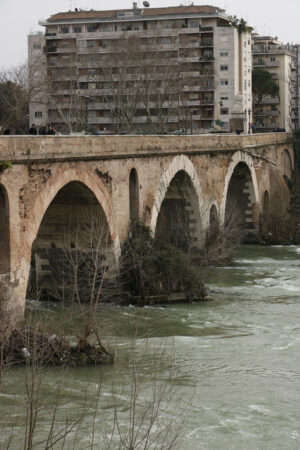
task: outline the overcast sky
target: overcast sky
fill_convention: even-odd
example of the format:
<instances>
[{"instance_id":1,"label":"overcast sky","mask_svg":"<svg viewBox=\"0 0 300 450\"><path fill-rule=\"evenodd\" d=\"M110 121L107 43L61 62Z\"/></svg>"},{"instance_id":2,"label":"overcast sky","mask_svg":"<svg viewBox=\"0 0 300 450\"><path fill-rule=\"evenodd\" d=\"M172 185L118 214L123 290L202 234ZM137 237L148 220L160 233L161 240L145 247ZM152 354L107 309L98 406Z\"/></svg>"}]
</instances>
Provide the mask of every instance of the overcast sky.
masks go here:
<instances>
[{"instance_id":1,"label":"overcast sky","mask_svg":"<svg viewBox=\"0 0 300 450\"><path fill-rule=\"evenodd\" d=\"M71 7L101 9L110 9L131 8L132 2L128 0L111 0L107 2L99 0L0 0L0 16L1 20L0 35L0 68L8 68L25 61L27 57L27 35L34 31L43 30L38 24L39 20L47 19L50 15L60 11L67 11ZM300 43L300 0L209 0L205 1L193 1L197 5L208 4L225 8L228 14L236 15L240 18L242 17L261 34L276 36L283 42L289 42ZM172 6L182 4L189 5L188 0L149 0L152 7ZM138 0L140 6L142 1Z\"/></svg>"}]
</instances>

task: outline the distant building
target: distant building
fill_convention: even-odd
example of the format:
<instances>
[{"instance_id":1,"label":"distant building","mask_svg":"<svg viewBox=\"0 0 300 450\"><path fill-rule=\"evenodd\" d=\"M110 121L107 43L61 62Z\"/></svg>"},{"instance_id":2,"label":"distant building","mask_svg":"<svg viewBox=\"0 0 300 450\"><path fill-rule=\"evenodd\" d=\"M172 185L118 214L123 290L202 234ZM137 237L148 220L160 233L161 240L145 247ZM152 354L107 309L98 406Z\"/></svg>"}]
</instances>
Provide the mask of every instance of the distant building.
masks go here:
<instances>
[{"instance_id":1,"label":"distant building","mask_svg":"<svg viewBox=\"0 0 300 450\"><path fill-rule=\"evenodd\" d=\"M85 129L102 132L174 132L185 129L191 132L202 132L217 129L227 131L237 97L241 100L239 113L243 119L244 129L248 130L249 112L252 107L251 64L251 33L232 26L230 19L222 9L210 6L184 6L164 8L149 8L139 9L134 2L133 9L106 11L81 11L58 13L41 23L45 28L45 37L29 36L29 67L35 67L45 67L36 99L41 98L41 104L37 101L30 105L30 121L39 124L46 122L53 124L59 130L65 132L78 131Z\"/></svg>"},{"instance_id":2,"label":"distant building","mask_svg":"<svg viewBox=\"0 0 300 450\"><path fill-rule=\"evenodd\" d=\"M265 36L253 35L252 40L253 68L257 69L261 68L266 70L272 74L272 78L279 86L279 97L265 97L259 105L255 105L253 110L254 122L258 131L271 131L280 128L290 131L297 127L298 119L298 102L297 98L298 94L297 79L298 75L296 57L296 53L292 46L284 45L276 39L269 36Z\"/></svg>"},{"instance_id":3,"label":"distant building","mask_svg":"<svg viewBox=\"0 0 300 450\"><path fill-rule=\"evenodd\" d=\"M45 36L41 34L28 35L28 58L29 80L30 92L29 115L29 125L35 123L38 128L42 125L48 123L48 105L47 82L47 59L44 53L45 41Z\"/></svg>"}]
</instances>

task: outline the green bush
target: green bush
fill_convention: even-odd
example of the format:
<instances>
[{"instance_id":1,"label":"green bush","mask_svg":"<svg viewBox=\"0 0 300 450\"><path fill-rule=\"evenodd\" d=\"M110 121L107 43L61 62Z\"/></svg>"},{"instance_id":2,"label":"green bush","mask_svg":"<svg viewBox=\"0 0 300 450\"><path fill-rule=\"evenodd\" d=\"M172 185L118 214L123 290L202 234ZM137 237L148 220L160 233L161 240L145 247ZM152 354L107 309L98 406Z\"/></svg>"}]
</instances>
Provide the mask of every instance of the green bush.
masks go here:
<instances>
[{"instance_id":1,"label":"green bush","mask_svg":"<svg viewBox=\"0 0 300 450\"><path fill-rule=\"evenodd\" d=\"M147 226L140 222L136 222L131 225L129 235L122 247L121 266L121 276L126 289L142 298L153 295L163 295L181 292L185 293L189 299L198 298L204 295L204 288L200 280L199 270L192 265L185 254L173 245L164 240L153 237L151 231Z\"/></svg>"},{"instance_id":2,"label":"green bush","mask_svg":"<svg viewBox=\"0 0 300 450\"><path fill-rule=\"evenodd\" d=\"M12 163L9 161L4 161L0 162L0 173L7 169L11 168L12 167Z\"/></svg>"}]
</instances>

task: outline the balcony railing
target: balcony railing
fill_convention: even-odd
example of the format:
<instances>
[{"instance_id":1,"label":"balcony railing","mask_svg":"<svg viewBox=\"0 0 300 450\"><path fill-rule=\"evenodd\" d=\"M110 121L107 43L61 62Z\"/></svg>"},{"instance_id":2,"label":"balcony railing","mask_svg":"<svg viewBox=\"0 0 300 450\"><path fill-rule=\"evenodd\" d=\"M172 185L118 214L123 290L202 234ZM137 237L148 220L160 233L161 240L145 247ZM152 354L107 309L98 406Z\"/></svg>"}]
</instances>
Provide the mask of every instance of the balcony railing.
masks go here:
<instances>
[{"instance_id":1,"label":"balcony railing","mask_svg":"<svg viewBox=\"0 0 300 450\"><path fill-rule=\"evenodd\" d=\"M278 104L280 103L280 99L278 97L276 98L267 98L263 99L260 103L264 105L267 104Z\"/></svg>"},{"instance_id":2,"label":"balcony railing","mask_svg":"<svg viewBox=\"0 0 300 450\"><path fill-rule=\"evenodd\" d=\"M258 67L278 67L280 66L280 62L278 61L267 61L259 60L257 61L253 61L253 66Z\"/></svg>"},{"instance_id":3,"label":"balcony railing","mask_svg":"<svg viewBox=\"0 0 300 450\"><path fill-rule=\"evenodd\" d=\"M256 128L261 129L275 129L280 127L279 123L275 122L276 123L271 122L267 122L263 124L256 124Z\"/></svg>"},{"instance_id":4,"label":"balcony railing","mask_svg":"<svg viewBox=\"0 0 300 450\"><path fill-rule=\"evenodd\" d=\"M263 111L258 111L254 113L254 116L263 116L265 117L278 116L280 115L280 111L278 110L267 110Z\"/></svg>"}]
</instances>

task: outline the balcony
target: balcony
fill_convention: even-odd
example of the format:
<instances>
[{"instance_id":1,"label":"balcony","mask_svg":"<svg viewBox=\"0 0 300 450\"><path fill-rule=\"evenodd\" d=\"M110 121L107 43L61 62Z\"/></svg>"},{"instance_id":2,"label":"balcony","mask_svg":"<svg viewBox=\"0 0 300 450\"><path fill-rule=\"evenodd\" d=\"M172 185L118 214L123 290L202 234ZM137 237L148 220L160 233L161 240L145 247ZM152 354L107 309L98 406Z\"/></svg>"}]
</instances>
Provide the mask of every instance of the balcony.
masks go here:
<instances>
[{"instance_id":1,"label":"balcony","mask_svg":"<svg viewBox=\"0 0 300 450\"><path fill-rule=\"evenodd\" d=\"M198 34L199 32L199 28L197 27L184 27L180 29L178 29L178 33L182 35L185 34Z\"/></svg>"},{"instance_id":2,"label":"balcony","mask_svg":"<svg viewBox=\"0 0 300 450\"><path fill-rule=\"evenodd\" d=\"M280 100L277 96L277 98L268 98L264 99L260 102L262 105L273 104L280 104Z\"/></svg>"},{"instance_id":3,"label":"balcony","mask_svg":"<svg viewBox=\"0 0 300 450\"><path fill-rule=\"evenodd\" d=\"M199 77L200 75L200 74L199 70L194 70L196 71L188 71L180 72L180 77L182 78L193 77L191 78L195 77Z\"/></svg>"},{"instance_id":4,"label":"balcony","mask_svg":"<svg viewBox=\"0 0 300 450\"><path fill-rule=\"evenodd\" d=\"M199 48L199 42L194 42L196 43L179 43L179 47L180 49L189 48Z\"/></svg>"},{"instance_id":5,"label":"balcony","mask_svg":"<svg viewBox=\"0 0 300 450\"><path fill-rule=\"evenodd\" d=\"M200 47L213 47L214 43L213 44L213 40L202 40L199 44Z\"/></svg>"},{"instance_id":6,"label":"balcony","mask_svg":"<svg viewBox=\"0 0 300 450\"><path fill-rule=\"evenodd\" d=\"M253 61L253 66L256 67L278 67L280 66L280 62L278 61L267 61L259 60L257 61Z\"/></svg>"},{"instance_id":7,"label":"balcony","mask_svg":"<svg viewBox=\"0 0 300 450\"><path fill-rule=\"evenodd\" d=\"M185 57L180 57L179 60L180 63L195 63L199 62L199 56L195 56L191 57L192 56L189 56Z\"/></svg>"},{"instance_id":8,"label":"balcony","mask_svg":"<svg viewBox=\"0 0 300 450\"><path fill-rule=\"evenodd\" d=\"M295 53L287 48L272 46L273 47L259 46L254 45L252 48L252 53L253 55L264 54L266 55L271 54L275 54L273 55L280 54L287 54L287 52L291 53Z\"/></svg>"},{"instance_id":9,"label":"balcony","mask_svg":"<svg viewBox=\"0 0 300 450\"><path fill-rule=\"evenodd\" d=\"M44 54L56 53L57 51L57 47L53 45L51 46L44 46L43 48Z\"/></svg>"},{"instance_id":10,"label":"balcony","mask_svg":"<svg viewBox=\"0 0 300 450\"><path fill-rule=\"evenodd\" d=\"M260 112L258 111L254 113L255 118L256 117L263 116L265 117L278 116L280 115L280 111L278 110L267 110Z\"/></svg>"},{"instance_id":11,"label":"balcony","mask_svg":"<svg viewBox=\"0 0 300 450\"><path fill-rule=\"evenodd\" d=\"M275 129L280 127L280 124L276 122L267 122L264 124L256 124L256 128L259 129Z\"/></svg>"},{"instance_id":12,"label":"balcony","mask_svg":"<svg viewBox=\"0 0 300 450\"><path fill-rule=\"evenodd\" d=\"M211 33L215 30L214 29L213 27L201 27L200 25L199 29L199 33Z\"/></svg>"},{"instance_id":13,"label":"balcony","mask_svg":"<svg viewBox=\"0 0 300 450\"><path fill-rule=\"evenodd\" d=\"M67 48L57 47L56 49L56 53L64 53L62 54L69 53L75 53L77 52L77 48L75 47L71 47Z\"/></svg>"}]
</instances>

